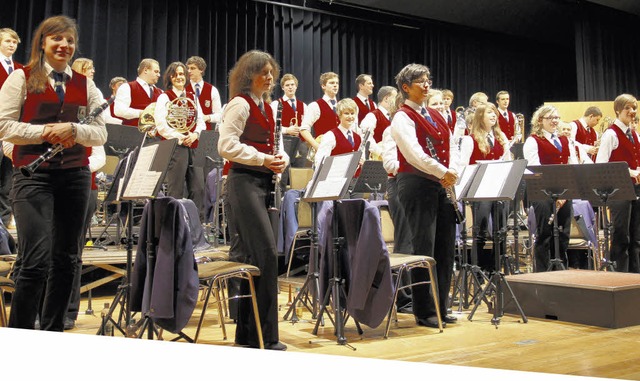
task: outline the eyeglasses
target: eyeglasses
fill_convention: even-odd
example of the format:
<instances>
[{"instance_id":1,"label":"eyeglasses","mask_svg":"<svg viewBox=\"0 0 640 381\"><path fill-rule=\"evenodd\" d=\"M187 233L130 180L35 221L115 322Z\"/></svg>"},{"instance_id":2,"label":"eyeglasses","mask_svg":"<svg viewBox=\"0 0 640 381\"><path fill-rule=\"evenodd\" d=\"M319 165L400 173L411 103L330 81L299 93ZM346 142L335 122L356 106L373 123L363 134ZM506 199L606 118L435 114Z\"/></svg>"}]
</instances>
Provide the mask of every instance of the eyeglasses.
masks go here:
<instances>
[{"instance_id":1,"label":"eyeglasses","mask_svg":"<svg viewBox=\"0 0 640 381\"><path fill-rule=\"evenodd\" d=\"M555 121L557 121L561 119L559 116L551 116L549 117L543 117L543 119Z\"/></svg>"},{"instance_id":2,"label":"eyeglasses","mask_svg":"<svg viewBox=\"0 0 640 381\"><path fill-rule=\"evenodd\" d=\"M412 81L412 83L420 85L422 87L424 87L431 86L433 82L431 79L428 79L424 80L416 80Z\"/></svg>"}]
</instances>

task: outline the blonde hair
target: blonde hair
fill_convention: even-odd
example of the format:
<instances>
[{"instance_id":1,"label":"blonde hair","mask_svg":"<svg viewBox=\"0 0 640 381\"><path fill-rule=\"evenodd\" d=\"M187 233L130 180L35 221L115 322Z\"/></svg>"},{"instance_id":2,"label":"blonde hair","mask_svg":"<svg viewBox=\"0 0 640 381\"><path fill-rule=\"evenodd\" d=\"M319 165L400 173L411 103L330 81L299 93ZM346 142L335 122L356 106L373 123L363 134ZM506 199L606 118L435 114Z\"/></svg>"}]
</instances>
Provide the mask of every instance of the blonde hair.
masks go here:
<instances>
[{"instance_id":1,"label":"blonde hair","mask_svg":"<svg viewBox=\"0 0 640 381\"><path fill-rule=\"evenodd\" d=\"M336 78L339 80L339 75L333 72L325 72L320 75L319 81L320 85L326 85L327 82L331 79Z\"/></svg>"},{"instance_id":2,"label":"blonde hair","mask_svg":"<svg viewBox=\"0 0 640 381\"><path fill-rule=\"evenodd\" d=\"M2 36L6 35L16 40L18 44L22 42L21 41L17 33L13 29L7 28L1 28L0 31L0 38L5 38Z\"/></svg>"},{"instance_id":3,"label":"blonde hair","mask_svg":"<svg viewBox=\"0 0 640 381\"><path fill-rule=\"evenodd\" d=\"M488 131L484 127L484 117L488 109L493 110L497 117L498 111L496 107L493 103L487 102L489 103L480 103L477 107L471 122L471 133L477 143L478 147L482 153L487 154L491 151L487 140ZM495 139L499 144L504 145L507 143L504 139L496 117L496 123L489 128L493 130Z\"/></svg>"},{"instance_id":4,"label":"blonde hair","mask_svg":"<svg viewBox=\"0 0 640 381\"><path fill-rule=\"evenodd\" d=\"M637 106L637 101L635 97L633 95L627 94L622 94L618 96L617 96L615 100L614 101L614 111L616 115L617 117L621 111L622 112L627 104L636 104Z\"/></svg>"},{"instance_id":5,"label":"blonde hair","mask_svg":"<svg viewBox=\"0 0 640 381\"><path fill-rule=\"evenodd\" d=\"M347 111L351 111L355 113L357 113L358 109L358 107L354 100L350 98L344 98L337 103L336 107L336 111L338 115L340 115L345 112Z\"/></svg>"},{"instance_id":6,"label":"blonde hair","mask_svg":"<svg viewBox=\"0 0 640 381\"><path fill-rule=\"evenodd\" d=\"M543 137L544 135L542 119L546 115L553 112L557 112L556 106L548 105L543 105L537 108L532 116L531 121L531 131L530 135L532 136L537 135L535 136Z\"/></svg>"}]
</instances>

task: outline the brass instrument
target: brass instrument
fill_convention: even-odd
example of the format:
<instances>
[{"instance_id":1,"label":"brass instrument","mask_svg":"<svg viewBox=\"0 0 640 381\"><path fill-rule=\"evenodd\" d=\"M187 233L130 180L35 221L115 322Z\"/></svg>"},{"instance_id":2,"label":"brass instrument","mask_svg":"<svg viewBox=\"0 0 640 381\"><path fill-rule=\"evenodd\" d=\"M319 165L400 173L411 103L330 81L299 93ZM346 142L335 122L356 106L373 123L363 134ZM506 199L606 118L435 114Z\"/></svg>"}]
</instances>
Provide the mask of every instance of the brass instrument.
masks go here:
<instances>
[{"instance_id":1,"label":"brass instrument","mask_svg":"<svg viewBox=\"0 0 640 381\"><path fill-rule=\"evenodd\" d=\"M147 105L142 112L139 118L138 125L138 129L141 133L145 134L149 137L155 137L156 133L155 110L156 103L154 102Z\"/></svg>"},{"instance_id":2,"label":"brass instrument","mask_svg":"<svg viewBox=\"0 0 640 381\"><path fill-rule=\"evenodd\" d=\"M519 113L515 114L516 119L515 124L515 136L519 135L520 137L518 141L516 142L523 142L524 140L524 133L526 129L525 118L523 114L522 113Z\"/></svg>"},{"instance_id":3,"label":"brass instrument","mask_svg":"<svg viewBox=\"0 0 640 381\"><path fill-rule=\"evenodd\" d=\"M316 150L309 144L308 143L309 148L307 154L307 160L313 163L315 158ZM315 139L318 144L320 144L322 140L322 136L324 135L321 135L315 138Z\"/></svg>"},{"instance_id":4,"label":"brass instrument","mask_svg":"<svg viewBox=\"0 0 640 381\"><path fill-rule=\"evenodd\" d=\"M197 119L197 109L194 101L186 97L178 97L167 104L167 110L166 121L169 126L178 132L183 134L188 133L195 124ZM155 102L148 105L141 113L138 123L138 130L142 133L146 133L148 137L155 137L157 134L157 130L155 118L155 112L156 104Z\"/></svg>"},{"instance_id":5,"label":"brass instrument","mask_svg":"<svg viewBox=\"0 0 640 381\"><path fill-rule=\"evenodd\" d=\"M296 110L293 118L291 118L290 122L289 127L299 127L298 111Z\"/></svg>"}]
</instances>

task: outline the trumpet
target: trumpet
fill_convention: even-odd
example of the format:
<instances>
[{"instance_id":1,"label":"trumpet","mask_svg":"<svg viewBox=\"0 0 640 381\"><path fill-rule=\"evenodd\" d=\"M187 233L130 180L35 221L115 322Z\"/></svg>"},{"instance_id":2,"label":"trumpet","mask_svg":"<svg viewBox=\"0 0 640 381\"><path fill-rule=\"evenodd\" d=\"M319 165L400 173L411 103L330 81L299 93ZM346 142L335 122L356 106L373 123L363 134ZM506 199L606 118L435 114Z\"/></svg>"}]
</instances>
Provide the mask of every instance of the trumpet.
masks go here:
<instances>
[{"instance_id":1,"label":"trumpet","mask_svg":"<svg viewBox=\"0 0 640 381\"><path fill-rule=\"evenodd\" d=\"M64 150L64 146L60 143L56 143L35 160L29 164L21 167L20 168L21 173L26 177L31 177L33 174L42 163L49 160ZM115 100L115 96L112 95L107 101L92 110L91 113L81 120L80 119L79 124L89 124L109 106Z\"/></svg>"},{"instance_id":2,"label":"trumpet","mask_svg":"<svg viewBox=\"0 0 640 381\"><path fill-rule=\"evenodd\" d=\"M295 111L294 117L292 118L291 118L290 122L289 127L299 127L298 111Z\"/></svg>"}]
</instances>

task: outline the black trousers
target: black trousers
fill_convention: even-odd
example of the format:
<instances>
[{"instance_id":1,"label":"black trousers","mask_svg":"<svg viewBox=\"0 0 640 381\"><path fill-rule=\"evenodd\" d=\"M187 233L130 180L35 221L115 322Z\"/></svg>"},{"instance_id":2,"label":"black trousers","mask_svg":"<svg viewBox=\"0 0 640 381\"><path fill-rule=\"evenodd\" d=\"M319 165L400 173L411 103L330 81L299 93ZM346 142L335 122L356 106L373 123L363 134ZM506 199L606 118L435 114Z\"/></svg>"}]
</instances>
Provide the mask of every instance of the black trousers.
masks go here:
<instances>
[{"instance_id":1,"label":"black trousers","mask_svg":"<svg viewBox=\"0 0 640 381\"><path fill-rule=\"evenodd\" d=\"M548 270L551 258L555 258L555 246L553 234L553 223L549 225L549 218L551 217L553 209L553 201L532 201L531 203L534 209L537 227L534 251L536 272L543 272ZM570 231L573 215L572 200L567 200L563 206L558 210L557 221L559 229L559 255L565 267L567 267L567 250L569 242Z\"/></svg>"},{"instance_id":2,"label":"black trousers","mask_svg":"<svg viewBox=\"0 0 640 381\"><path fill-rule=\"evenodd\" d=\"M437 261L436 271L439 299L440 316L446 316L448 298L453 270L455 243L455 214L452 204L447 197L444 189L440 184L422 177L410 174L400 173L397 177L398 193L399 199L404 208L407 219L412 231L413 254L431 256ZM416 318L426 318L436 315L435 306L429 294L429 285L412 286L413 311ZM413 279L428 279L428 271L424 269L414 269L411 274Z\"/></svg>"},{"instance_id":3,"label":"black trousers","mask_svg":"<svg viewBox=\"0 0 640 381\"><path fill-rule=\"evenodd\" d=\"M10 197L9 197L12 184L13 166L12 161L1 153L0 154L0 218L5 226L8 226L10 222L12 210Z\"/></svg>"},{"instance_id":4,"label":"black trousers","mask_svg":"<svg viewBox=\"0 0 640 381\"><path fill-rule=\"evenodd\" d=\"M275 343L279 342L278 321L278 284L277 280L278 272L278 264L275 238L269 217L268 206L270 193L273 186L271 174L248 170L237 170L231 169L227 179L226 184L229 209L233 210L230 223L237 233L237 241L233 244L238 246L234 253L234 259L257 266L261 270L261 275L254 279L257 297L258 308L261 321L264 344ZM254 346L258 346L258 338L253 315L251 302L250 298L242 298L238 304L237 324L235 341L239 344ZM249 286L247 281L243 281L240 287L241 293L248 294Z\"/></svg>"},{"instance_id":5,"label":"black trousers","mask_svg":"<svg viewBox=\"0 0 640 381\"><path fill-rule=\"evenodd\" d=\"M411 242L412 238L411 229L406 219L404 209L398 197L397 184L397 179L394 177L389 177L387 181L387 194L389 210L394 227L394 253L411 254L413 250Z\"/></svg>"},{"instance_id":6,"label":"black trousers","mask_svg":"<svg viewBox=\"0 0 640 381\"><path fill-rule=\"evenodd\" d=\"M21 255L21 267L16 282L16 288L13 296L9 321L9 327L33 329L41 298L44 292L40 321L42 330L63 331L63 321L70 297L74 275L83 244L84 222L89 197L91 176L88 166L74 169L51 171L38 171L29 178L16 171L13 177L13 186L11 194L18 235L18 248Z\"/></svg>"},{"instance_id":7,"label":"black trousers","mask_svg":"<svg viewBox=\"0 0 640 381\"><path fill-rule=\"evenodd\" d=\"M178 145L175 150L168 167L165 180L167 187L167 196L173 197L179 199L186 197L192 200L195 204L199 211L201 223L205 221L205 215L204 200L205 196L204 185L204 175L202 167L194 167L193 162L196 150L182 145ZM185 183L186 185L186 193L185 190Z\"/></svg>"},{"instance_id":8,"label":"black trousers","mask_svg":"<svg viewBox=\"0 0 640 381\"><path fill-rule=\"evenodd\" d=\"M615 271L625 272L640 273L640 201L635 200L633 201L617 201L608 203L611 214L611 222L613 226L613 232L611 238L610 260L616 262ZM636 195L640 190L640 186L636 186Z\"/></svg>"}]
</instances>

